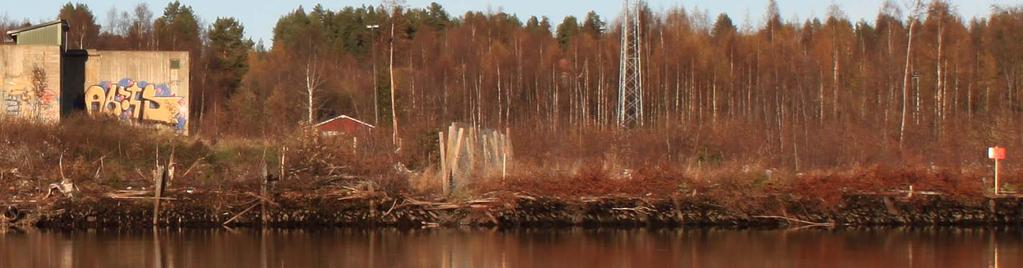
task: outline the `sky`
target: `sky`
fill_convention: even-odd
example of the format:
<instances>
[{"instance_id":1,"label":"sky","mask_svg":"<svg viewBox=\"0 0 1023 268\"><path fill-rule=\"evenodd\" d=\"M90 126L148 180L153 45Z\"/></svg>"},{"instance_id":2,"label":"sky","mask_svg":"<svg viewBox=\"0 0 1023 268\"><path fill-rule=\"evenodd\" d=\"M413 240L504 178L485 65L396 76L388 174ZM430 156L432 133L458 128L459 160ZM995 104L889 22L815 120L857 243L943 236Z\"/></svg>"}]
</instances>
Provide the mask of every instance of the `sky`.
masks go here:
<instances>
[{"instance_id":1,"label":"sky","mask_svg":"<svg viewBox=\"0 0 1023 268\"><path fill-rule=\"evenodd\" d=\"M272 30L278 18L302 5L307 10L318 3L329 9L336 10L346 6L379 5L379 0L182 0L183 4L190 5L205 23L210 23L218 17L234 17L240 20L245 27L246 34L255 41L263 40L268 45L272 40ZM621 11L622 1L618 0L406 0L408 7L425 7L431 2L437 2L456 18L467 11L502 11L519 16L523 21L530 16L548 16L556 26L565 16L583 17L591 9L607 20L613 20ZM656 11L682 6L691 11L696 10L710 14L709 19L716 18L717 14L726 13L740 26L747 22L754 27L760 25L769 0L647 0L648 5ZM777 0L783 19L787 21L794 19L802 20L812 17L823 17L832 3L837 4L854 22L863 19L872 23L884 0ZM55 20L59 8L69 0L0 0L0 15L16 20L29 19L32 23ZM96 16L98 24L106 25L108 11L115 7L121 10L131 9L140 2L147 3L155 16L160 16L164 7L173 0L78 0L74 2L86 3ZM951 0L953 6L965 19L987 16L993 5L1010 6L1023 5L1023 0ZM897 0L898 4L907 0Z\"/></svg>"}]
</instances>

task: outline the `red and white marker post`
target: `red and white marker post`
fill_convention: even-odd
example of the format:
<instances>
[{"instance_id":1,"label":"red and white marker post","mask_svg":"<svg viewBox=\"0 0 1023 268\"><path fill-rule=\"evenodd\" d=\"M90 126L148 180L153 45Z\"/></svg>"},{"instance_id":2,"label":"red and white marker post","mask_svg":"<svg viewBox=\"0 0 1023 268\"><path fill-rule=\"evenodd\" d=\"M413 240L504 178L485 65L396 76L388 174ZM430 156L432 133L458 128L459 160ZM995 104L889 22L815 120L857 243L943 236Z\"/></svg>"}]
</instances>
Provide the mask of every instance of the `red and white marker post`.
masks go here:
<instances>
[{"instance_id":1,"label":"red and white marker post","mask_svg":"<svg viewBox=\"0 0 1023 268\"><path fill-rule=\"evenodd\" d=\"M1006 152L1005 148L996 146L988 148L988 158L995 160L994 181L994 192L995 196L1000 194L999 175L999 164L1000 160L1004 160Z\"/></svg>"}]
</instances>

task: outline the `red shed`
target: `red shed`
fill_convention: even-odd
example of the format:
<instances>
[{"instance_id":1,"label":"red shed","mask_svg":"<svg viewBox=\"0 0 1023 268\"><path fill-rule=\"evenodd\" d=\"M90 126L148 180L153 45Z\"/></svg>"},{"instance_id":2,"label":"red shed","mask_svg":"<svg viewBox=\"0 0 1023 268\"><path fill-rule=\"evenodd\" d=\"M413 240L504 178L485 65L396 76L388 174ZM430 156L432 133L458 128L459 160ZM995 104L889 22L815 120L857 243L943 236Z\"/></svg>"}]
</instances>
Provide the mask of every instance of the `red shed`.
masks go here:
<instances>
[{"instance_id":1,"label":"red shed","mask_svg":"<svg viewBox=\"0 0 1023 268\"><path fill-rule=\"evenodd\" d=\"M375 126L345 115L341 115L316 124L315 127L324 135L332 136L344 133L350 135L355 135L361 132L367 132L375 128Z\"/></svg>"}]
</instances>

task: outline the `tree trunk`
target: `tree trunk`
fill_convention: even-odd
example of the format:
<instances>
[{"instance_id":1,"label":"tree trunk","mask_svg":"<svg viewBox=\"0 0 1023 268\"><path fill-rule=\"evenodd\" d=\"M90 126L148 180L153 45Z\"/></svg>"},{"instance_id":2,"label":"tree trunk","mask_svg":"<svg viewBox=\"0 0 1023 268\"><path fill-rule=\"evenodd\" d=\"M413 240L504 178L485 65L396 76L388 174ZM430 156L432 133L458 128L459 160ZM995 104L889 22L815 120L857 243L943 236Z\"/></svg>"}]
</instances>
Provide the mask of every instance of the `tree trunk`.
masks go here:
<instances>
[{"instance_id":1,"label":"tree trunk","mask_svg":"<svg viewBox=\"0 0 1023 268\"><path fill-rule=\"evenodd\" d=\"M314 101L315 93L320 84L320 79L318 76L318 70L316 70L316 61L314 56L312 61L306 64L305 73L306 90L307 104L307 121L310 125L314 124L314 115L315 105Z\"/></svg>"},{"instance_id":2,"label":"tree trunk","mask_svg":"<svg viewBox=\"0 0 1023 268\"><path fill-rule=\"evenodd\" d=\"M840 48L839 50L838 39L836 35L834 44L833 53L833 69L832 102L832 118L836 120L839 106L839 96L838 96L840 88L839 87L840 83L839 76L840 71L839 58ZM837 36L837 30L836 31Z\"/></svg>"},{"instance_id":3,"label":"tree trunk","mask_svg":"<svg viewBox=\"0 0 1023 268\"><path fill-rule=\"evenodd\" d=\"M899 135L899 145L900 149L903 148L905 136L906 118L908 110L909 92L909 87L911 64L912 40L916 19L916 15L921 5L920 0L917 0L914 5L914 15L910 16L910 25L907 39L907 43L905 67L903 83L903 98L901 119Z\"/></svg>"},{"instance_id":4,"label":"tree trunk","mask_svg":"<svg viewBox=\"0 0 1023 268\"><path fill-rule=\"evenodd\" d=\"M393 22L391 25L390 34L391 38L390 43L389 63L390 83L390 87L391 95L390 93L391 105L392 120L393 128L392 141L397 150L395 151L400 151L401 147L399 136L398 122L396 108L395 98L396 87L394 75L394 32L395 26Z\"/></svg>"}]
</instances>

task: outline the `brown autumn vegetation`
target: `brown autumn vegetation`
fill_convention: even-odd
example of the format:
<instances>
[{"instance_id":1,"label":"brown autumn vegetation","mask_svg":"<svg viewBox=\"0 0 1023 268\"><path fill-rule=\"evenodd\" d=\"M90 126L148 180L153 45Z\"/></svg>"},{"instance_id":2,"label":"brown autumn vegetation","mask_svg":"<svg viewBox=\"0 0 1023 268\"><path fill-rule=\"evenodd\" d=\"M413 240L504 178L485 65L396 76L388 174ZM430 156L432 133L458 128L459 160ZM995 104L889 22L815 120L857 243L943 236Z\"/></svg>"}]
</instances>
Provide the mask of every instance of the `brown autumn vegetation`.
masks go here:
<instances>
[{"instance_id":1,"label":"brown autumn vegetation","mask_svg":"<svg viewBox=\"0 0 1023 268\"><path fill-rule=\"evenodd\" d=\"M280 189L291 190L308 190L333 184L342 184L355 179L372 182L391 192L406 191L408 182L388 165L390 161L373 157L354 157L351 147L342 139L323 139L306 131L296 132L287 139L274 141L230 139L222 140L209 140L178 136L172 133L141 125L124 124L112 118L73 117L64 120L58 125L39 125L32 122L17 120L0 120L0 183L0 198L11 199L37 198L46 193L49 185L68 178L85 193L101 194L117 190L144 190L152 187L156 165L165 165L173 156L177 175L170 183L174 189L198 189L208 191L222 191L226 190L251 191L258 188L265 169ZM283 153L285 161L282 168L280 160ZM283 168L285 177L278 176Z\"/></svg>"},{"instance_id":2,"label":"brown autumn vegetation","mask_svg":"<svg viewBox=\"0 0 1023 268\"><path fill-rule=\"evenodd\" d=\"M25 152L0 165L6 173L15 168L30 177L55 178L52 167L63 150L69 173L87 180L96 159L105 155L119 155L108 176L116 181L136 177L134 168L154 162L154 148L174 148L184 164L209 154L199 175L181 180L206 186L254 183L264 159L276 159L284 146L289 148L287 159L299 159L293 168L308 186L341 174L384 180L395 191L408 191L408 174L392 174L398 163L422 175L434 171L438 156L435 133L454 121L487 128L510 128L516 157L509 178L481 178L472 191L522 191L550 195L667 195L683 193L790 193L800 198L833 200L843 193L892 191L913 185L917 191L937 191L967 198L982 195L991 170L983 149L996 144L1010 148L1005 183L1018 188L1023 170L1012 165L1013 153L1023 147L1023 48L1023 10L1017 7L995 7L986 18L961 18L947 1L931 1L920 7L906 7L887 1L874 21L852 21L835 5L825 17L784 22L772 0L770 7L761 21L736 24L731 18L677 8L657 12L644 8L641 18L644 47L644 127L622 131L615 123L620 26L591 12L582 21L570 16L557 25L540 16L525 19L502 12L470 12L453 18L437 4L424 8L379 6L297 9L278 20L270 47L244 39L244 27L227 17L209 26L200 25L194 9L174 2L156 19L144 4L115 17L101 28L84 5L66 5L60 15L85 30L70 44L109 49L188 50L193 54L192 136L148 140L124 133L123 126L96 126L71 120L56 126L31 127L20 123L5 123L0 134L11 147ZM355 150L343 140L321 141L301 127L342 113L377 125L372 136L362 138ZM401 151L391 141L391 78L394 82ZM392 52L394 76L388 72Z\"/></svg>"}]
</instances>

